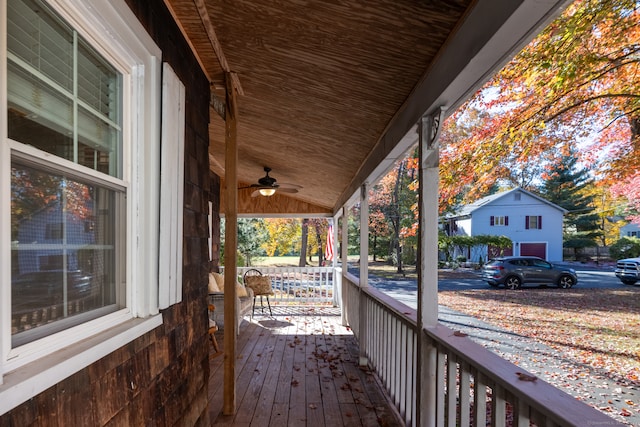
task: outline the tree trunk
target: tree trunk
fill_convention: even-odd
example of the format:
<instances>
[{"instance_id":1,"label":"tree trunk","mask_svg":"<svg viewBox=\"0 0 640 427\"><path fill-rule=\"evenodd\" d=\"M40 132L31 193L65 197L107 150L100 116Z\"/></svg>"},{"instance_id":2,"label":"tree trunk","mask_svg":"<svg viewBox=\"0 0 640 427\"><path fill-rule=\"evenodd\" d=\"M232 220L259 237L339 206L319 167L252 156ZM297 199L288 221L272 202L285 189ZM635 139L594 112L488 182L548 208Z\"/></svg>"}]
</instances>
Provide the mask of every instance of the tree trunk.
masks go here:
<instances>
[{"instance_id":1,"label":"tree trunk","mask_svg":"<svg viewBox=\"0 0 640 427\"><path fill-rule=\"evenodd\" d=\"M397 177L393 193L392 192L391 208L393 212L392 220L394 236L392 240L395 242L395 247L397 266L397 274L403 274L402 251L400 240L400 223L401 219L399 194L400 196L400 187L403 179L405 168L405 162L404 160L399 163Z\"/></svg>"},{"instance_id":2,"label":"tree trunk","mask_svg":"<svg viewBox=\"0 0 640 427\"><path fill-rule=\"evenodd\" d=\"M308 219L302 219L302 223L301 249L299 261L299 267L306 267L306 254L307 250L308 232Z\"/></svg>"},{"instance_id":3,"label":"tree trunk","mask_svg":"<svg viewBox=\"0 0 640 427\"><path fill-rule=\"evenodd\" d=\"M318 248L318 265L319 267L323 266L324 262L324 254L322 241L321 237L321 233L319 221L315 220L314 222L316 235L316 239L318 243L317 250Z\"/></svg>"},{"instance_id":4,"label":"tree trunk","mask_svg":"<svg viewBox=\"0 0 640 427\"><path fill-rule=\"evenodd\" d=\"M377 241L377 236L375 233L373 236L372 248L373 258L373 262L376 262Z\"/></svg>"}]
</instances>

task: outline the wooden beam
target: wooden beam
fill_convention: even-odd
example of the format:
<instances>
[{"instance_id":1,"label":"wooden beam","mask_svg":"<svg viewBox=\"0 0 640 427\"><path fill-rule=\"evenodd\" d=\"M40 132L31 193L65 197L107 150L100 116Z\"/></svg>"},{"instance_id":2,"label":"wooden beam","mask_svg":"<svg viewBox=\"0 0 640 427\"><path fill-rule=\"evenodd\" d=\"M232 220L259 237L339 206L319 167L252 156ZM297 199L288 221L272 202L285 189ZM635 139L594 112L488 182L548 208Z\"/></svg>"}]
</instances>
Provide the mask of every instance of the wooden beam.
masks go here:
<instances>
[{"instance_id":1,"label":"wooden beam","mask_svg":"<svg viewBox=\"0 0 640 427\"><path fill-rule=\"evenodd\" d=\"M234 87L239 95L244 95L244 93L238 77L236 73L232 72L220 44L206 7L205 0L194 0L199 15L213 49L223 70L225 71L227 84L227 93L230 87Z\"/></svg>"},{"instance_id":2,"label":"wooden beam","mask_svg":"<svg viewBox=\"0 0 640 427\"><path fill-rule=\"evenodd\" d=\"M237 264L236 260L237 246L237 162L238 158L237 141L237 109L236 92L233 87L233 82L228 72L226 78L227 87L225 131L225 178L226 186L224 191L226 195L225 220L225 252L224 256L225 266L224 285L225 289L224 296L224 322L225 326L224 339L224 379L223 384L224 392L223 413L228 416L236 413L236 376L235 372L237 327L236 302L236 290L235 285Z\"/></svg>"},{"instance_id":3,"label":"wooden beam","mask_svg":"<svg viewBox=\"0 0 640 427\"><path fill-rule=\"evenodd\" d=\"M191 49L191 51L198 62L201 68L202 72L206 75L208 80L211 81L211 77L206 68L203 61L198 52L192 41L188 36L187 32L184 27L182 22L179 18L170 0L163 0L166 6L173 18L175 23L179 28L184 38L188 44Z\"/></svg>"}]
</instances>

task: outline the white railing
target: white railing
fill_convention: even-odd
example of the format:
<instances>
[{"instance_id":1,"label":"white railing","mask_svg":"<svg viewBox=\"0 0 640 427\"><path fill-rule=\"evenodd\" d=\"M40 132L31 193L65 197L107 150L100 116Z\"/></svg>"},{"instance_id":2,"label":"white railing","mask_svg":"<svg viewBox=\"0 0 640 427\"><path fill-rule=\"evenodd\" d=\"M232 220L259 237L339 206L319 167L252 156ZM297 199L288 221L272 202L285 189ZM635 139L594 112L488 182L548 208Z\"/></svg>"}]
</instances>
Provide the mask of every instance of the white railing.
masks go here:
<instances>
[{"instance_id":1,"label":"white railing","mask_svg":"<svg viewBox=\"0 0 640 427\"><path fill-rule=\"evenodd\" d=\"M237 270L240 282L246 270L255 269L259 270L262 275L266 275L270 277L274 293L270 298L270 303L336 303L336 298L338 294L335 289L334 278L334 269L330 267L238 267Z\"/></svg>"},{"instance_id":2,"label":"white railing","mask_svg":"<svg viewBox=\"0 0 640 427\"><path fill-rule=\"evenodd\" d=\"M422 342L419 344L416 311L371 287L359 288L356 278L347 274L342 280L343 285L344 317L355 334L371 368L375 370L407 426L423 425L428 426L552 426L621 425L611 418L538 378L525 376L530 374L460 334L442 325L422 330ZM420 356L423 361L422 373L418 368L419 346L423 349Z\"/></svg>"}]
</instances>

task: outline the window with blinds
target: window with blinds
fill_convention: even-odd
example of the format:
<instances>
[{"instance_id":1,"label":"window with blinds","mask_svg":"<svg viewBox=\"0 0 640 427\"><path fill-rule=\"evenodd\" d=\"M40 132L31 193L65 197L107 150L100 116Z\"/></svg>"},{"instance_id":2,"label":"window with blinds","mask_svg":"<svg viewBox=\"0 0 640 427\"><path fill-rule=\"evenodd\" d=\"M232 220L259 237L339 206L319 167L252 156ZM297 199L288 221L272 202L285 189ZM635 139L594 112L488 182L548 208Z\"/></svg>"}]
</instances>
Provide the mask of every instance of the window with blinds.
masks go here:
<instances>
[{"instance_id":1,"label":"window with blinds","mask_svg":"<svg viewBox=\"0 0 640 427\"><path fill-rule=\"evenodd\" d=\"M122 180L122 96L123 77L72 28L41 0L7 0L7 98L8 138L90 169L76 167L38 151L16 144L11 153L10 189L11 199L11 323L12 347L16 347L116 311L125 306L125 243L127 186Z\"/></svg>"},{"instance_id":2,"label":"window with blinds","mask_svg":"<svg viewBox=\"0 0 640 427\"><path fill-rule=\"evenodd\" d=\"M7 17L8 121L9 138L34 146L47 152L118 178L122 177L121 151L122 147L122 76L103 58L89 46L77 32L58 17L42 2L34 0L9 0Z\"/></svg>"}]
</instances>

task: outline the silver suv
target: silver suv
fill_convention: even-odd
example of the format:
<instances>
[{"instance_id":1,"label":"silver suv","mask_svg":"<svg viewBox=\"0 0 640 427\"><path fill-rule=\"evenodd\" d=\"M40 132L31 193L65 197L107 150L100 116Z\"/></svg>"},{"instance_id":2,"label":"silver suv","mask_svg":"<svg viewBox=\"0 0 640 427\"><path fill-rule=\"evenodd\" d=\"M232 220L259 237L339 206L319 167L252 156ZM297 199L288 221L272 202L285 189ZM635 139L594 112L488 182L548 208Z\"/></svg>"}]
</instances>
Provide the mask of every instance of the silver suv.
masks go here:
<instances>
[{"instance_id":1,"label":"silver suv","mask_svg":"<svg viewBox=\"0 0 640 427\"><path fill-rule=\"evenodd\" d=\"M640 280L640 258L630 258L626 259L618 260L616 265L615 274L624 284L632 285Z\"/></svg>"},{"instance_id":2,"label":"silver suv","mask_svg":"<svg viewBox=\"0 0 640 427\"><path fill-rule=\"evenodd\" d=\"M483 280L487 281L490 286L497 287L503 285L509 289L518 289L524 284L529 284L546 285L551 284L566 289L570 288L578 282L578 278L574 269L554 265L538 257L526 256L522 257L503 257L492 259L484 266L482 274Z\"/></svg>"}]
</instances>

